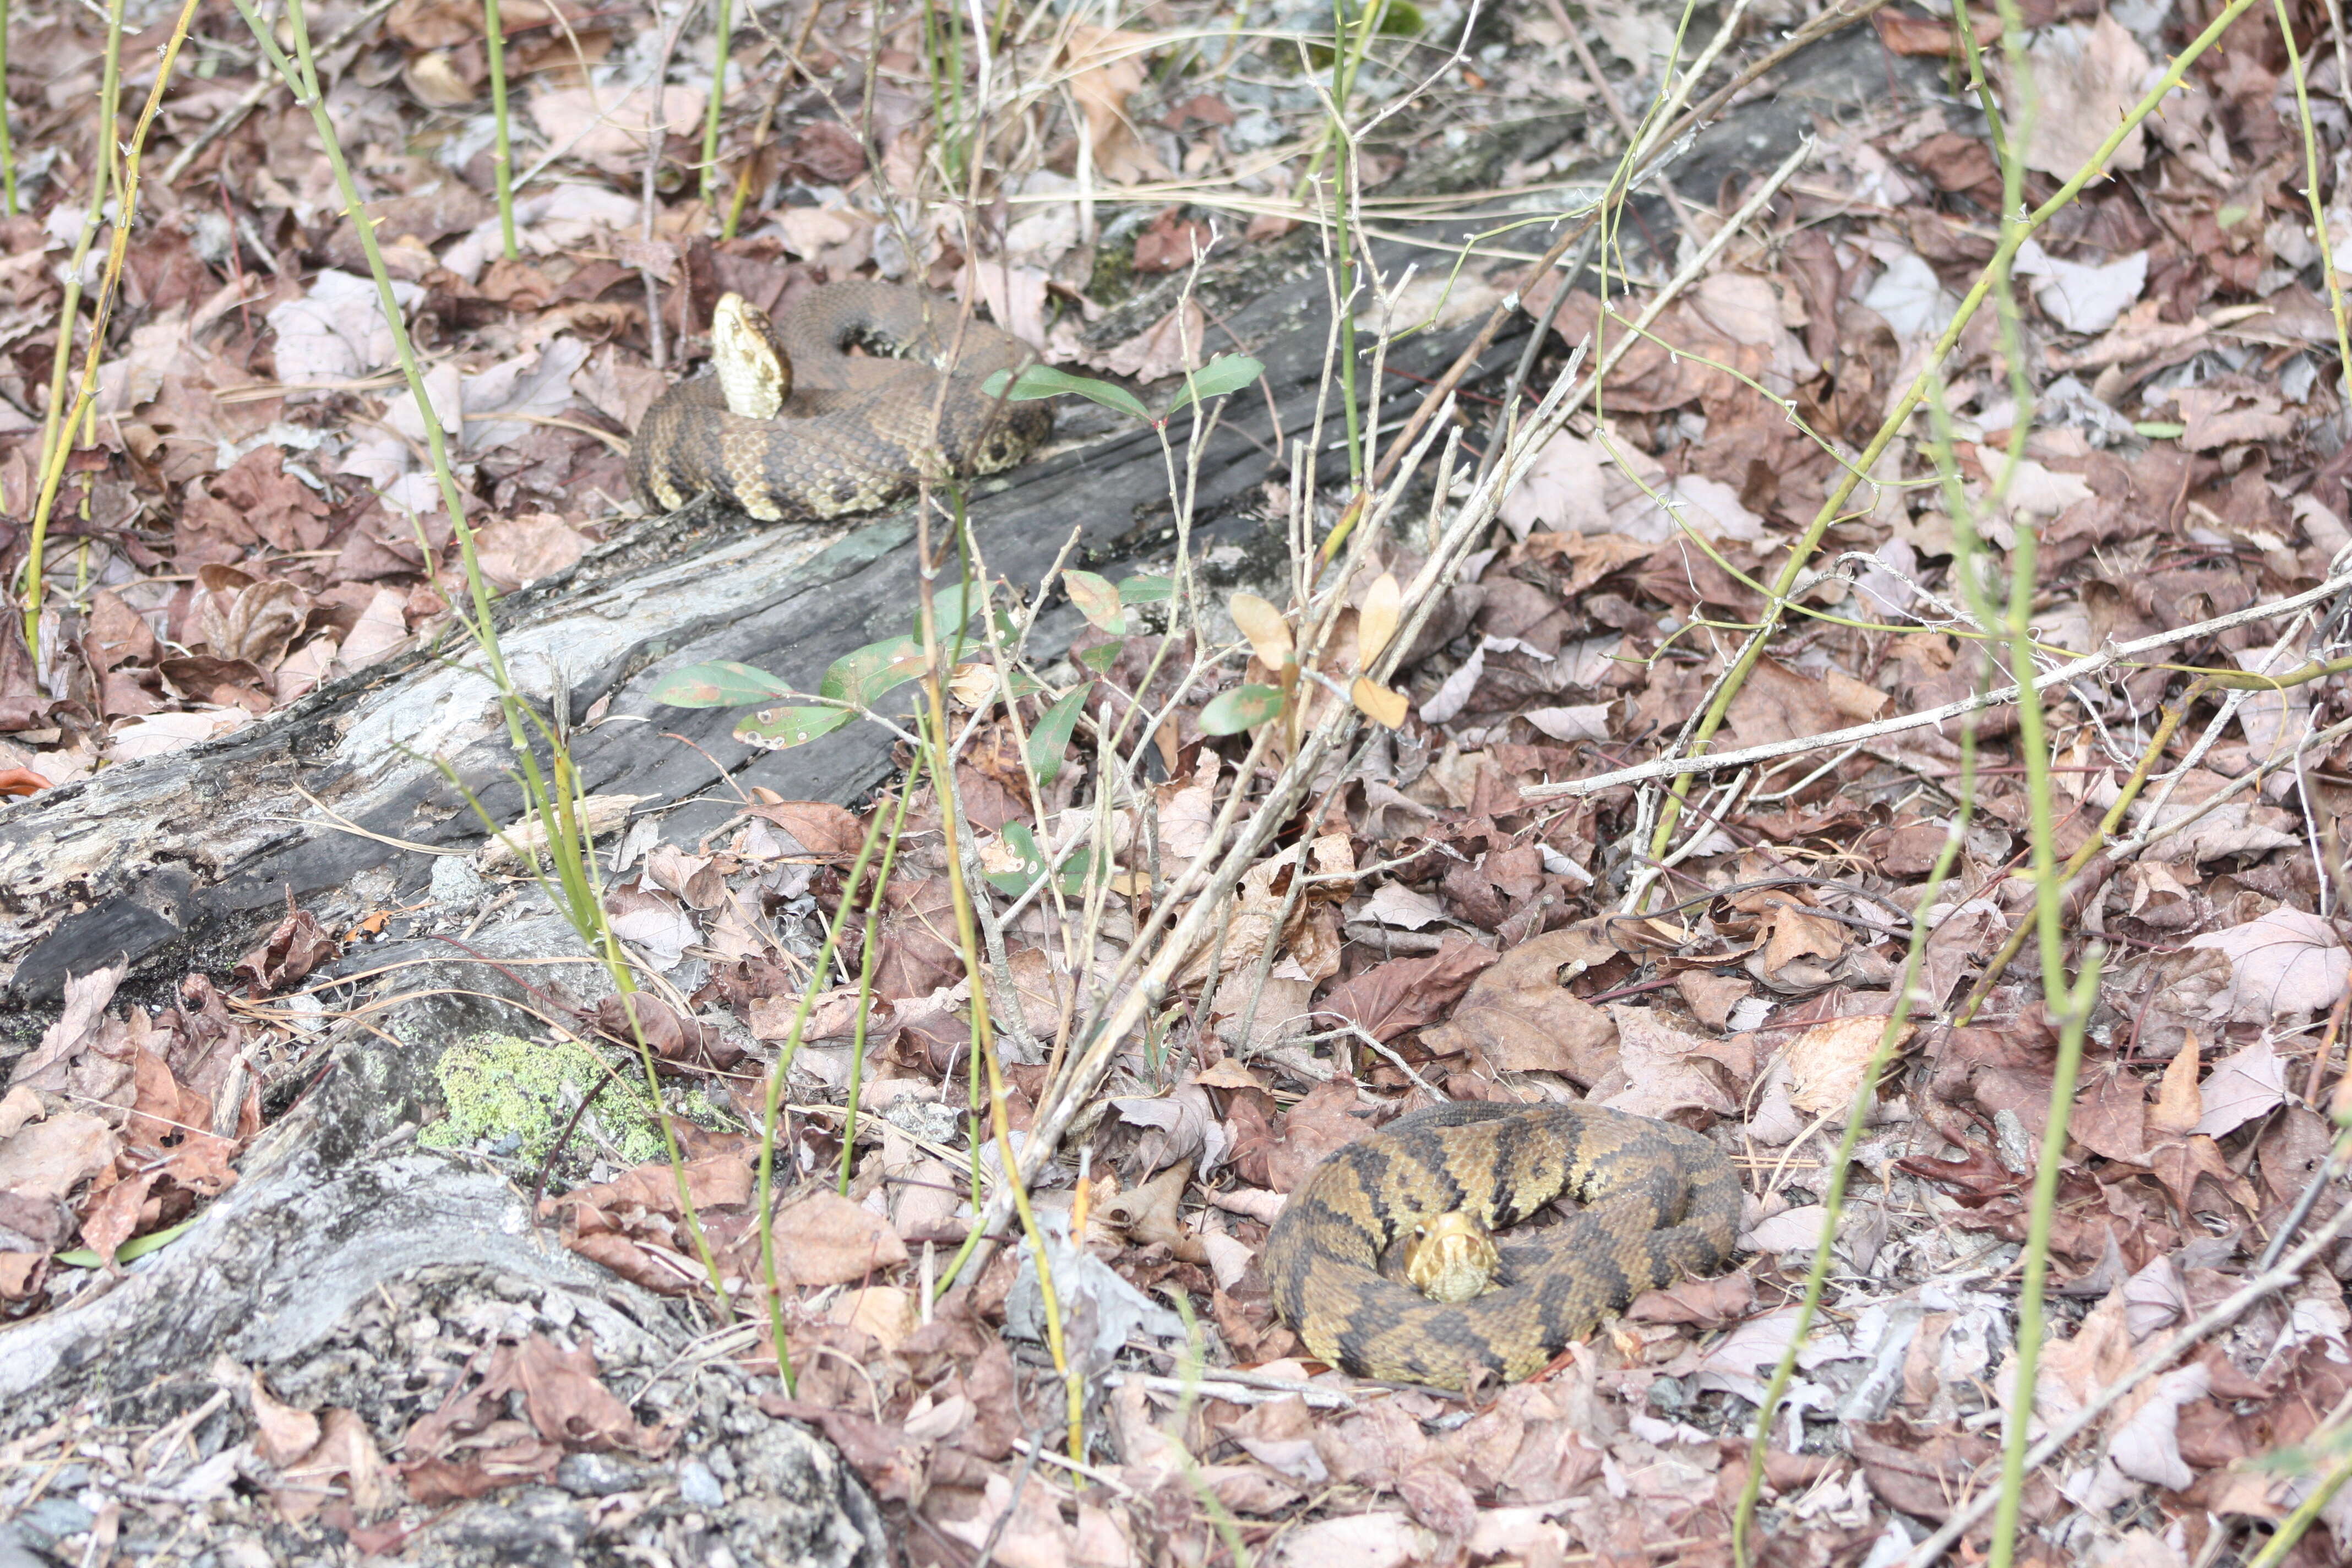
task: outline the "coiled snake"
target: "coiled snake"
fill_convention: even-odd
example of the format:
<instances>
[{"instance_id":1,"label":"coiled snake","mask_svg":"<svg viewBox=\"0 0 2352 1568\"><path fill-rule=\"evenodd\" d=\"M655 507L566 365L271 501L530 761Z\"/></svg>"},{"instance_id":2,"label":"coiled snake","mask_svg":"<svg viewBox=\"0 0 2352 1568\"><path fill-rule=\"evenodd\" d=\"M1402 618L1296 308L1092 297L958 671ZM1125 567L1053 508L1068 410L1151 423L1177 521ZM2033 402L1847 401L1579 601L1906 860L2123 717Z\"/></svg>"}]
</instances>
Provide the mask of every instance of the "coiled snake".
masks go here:
<instances>
[{"instance_id":1,"label":"coiled snake","mask_svg":"<svg viewBox=\"0 0 2352 1568\"><path fill-rule=\"evenodd\" d=\"M1481 1375L1509 1382L1528 1376L1643 1290L1719 1269L1734 1250L1742 1188L1729 1160L1703 1135L1671 1124L1581 1104L1514 1106L1457 1101L1418 1111L1334 1152L1294 1192L1271 1229L1261 1263L1277 1310L1317 1357L1361 1376L1461 1389ZM1410 1284L1383 1278L1378 1268L1388 1248L1438 1216L1465 1215L1489 1230L1514 1224L1565 1194L1588 1205L1529 1245L1500 1247L1501 1286L1454 1305L1432 1300Z\"/></svg>"},{"instance_id":2,"label":"coiled snake","mask_svg":"<svg viewBox=\"0 0 2352 1568\"><path fill-rule=\"evenodd\" d=\"M651 405L631 444L631 487L642 504L671 511L706 491L761 521L815 521L878 509L913 491L923 476L938 479L997 472L1020 463L1052 427L1045 401L1012 402L988 394L982 384L996 370L1015 371L1035 356L1018 338L978 321L965 321L958 346L956 307L921 290L866 279L824 285L810 292L779 327L736 294L724 296L712 316L715 374L677 384Z\"/></svg>"}]
</instances>

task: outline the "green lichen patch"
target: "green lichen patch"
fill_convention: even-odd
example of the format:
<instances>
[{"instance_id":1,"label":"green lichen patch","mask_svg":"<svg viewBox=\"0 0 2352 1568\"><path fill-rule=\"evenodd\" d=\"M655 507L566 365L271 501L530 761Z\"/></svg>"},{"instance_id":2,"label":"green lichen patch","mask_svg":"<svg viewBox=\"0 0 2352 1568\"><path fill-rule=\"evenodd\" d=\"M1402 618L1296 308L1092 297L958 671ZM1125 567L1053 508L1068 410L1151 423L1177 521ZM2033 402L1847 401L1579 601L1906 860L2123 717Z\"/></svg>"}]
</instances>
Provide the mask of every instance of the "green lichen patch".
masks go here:
<instances>
[{"instance_id":1,"label":"green lichen patch","mask_svg":"<svg viewBox=\"0 0 2352 1568\"><path fill-rule=\"evenodd\" d=\"M580 1155L600 1148L614 1150L624 1163L631 1165L665 1157L656 1110L634 1062L611 1063L575 1040L549 1044L487 1032L465 1039L444 1053L435 1068L446 1113L419 1131L419 1142L429 1147L459 1148L508 1144L514 1158L534 1163L546 1158L581 1101L602 1082L602 1091L571 1133L572 1151Z\"/></svg>"}]
</instances>

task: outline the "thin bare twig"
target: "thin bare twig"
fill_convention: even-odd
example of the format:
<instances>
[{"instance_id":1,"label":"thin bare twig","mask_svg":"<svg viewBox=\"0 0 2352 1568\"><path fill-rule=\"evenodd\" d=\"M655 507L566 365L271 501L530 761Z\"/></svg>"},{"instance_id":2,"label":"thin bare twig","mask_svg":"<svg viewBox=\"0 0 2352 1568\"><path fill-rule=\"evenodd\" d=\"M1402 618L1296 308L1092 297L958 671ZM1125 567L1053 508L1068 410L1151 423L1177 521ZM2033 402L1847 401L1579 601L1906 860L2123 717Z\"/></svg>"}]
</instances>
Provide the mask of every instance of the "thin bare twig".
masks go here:
<instances>
[{"instance_id":1,"label":"thin bare twig","mask_svg":"<svg viewBox=\"0 0 2352 1568\"><path fill-rule=\"evenodd\" d=\"M2170 1338L2082 1406L2059 1422L2024 1456L2027 1469L2037 1468L2093 1425L2128 1393L2210 1335L2230 1325L2257 1302L2292 1285L2305 1267L2352 1227L2352 1204L2347 1204L2317 1233L2276 1268L2261 1273ZM1958 1509L1945 1524L1905 1559L1901 1568L1927 1568L1991 1510L2000 1496L1998 1489L1988 1488ZM2014 1397L2031 1399L2032 1392L2021 1389Z\"/></svg>"},{"instance_id":2,"label":"thin bare twig","mask_svg":"<svg viewBox=\"0 0 2352 1568\"><path fill-rule=\"evenodd\" d=\"M1588 795L1612 787L1686 774L1747 767L1795 754L1855 743L1936 725L1967 713L2014 701L2021 692L2019 685L2011 684L1970 698L1886 720L1778 742L1691 756L1672 756L1582 779L1528 786L1521 796L1532 802ZM2270 618L2320 602L2352 585L2352 572L2347 572L2299 595L2115 646L2062 665L2035 678L2032 686L2038 691L2130 662L2140 656L2249 623ZM2326 672L2328 666L2312 666L2274 678L2281 687Z\"/></svg>"},{"instance_id":3,"label":"thin bare twig","mask_svg":"<svg viewBox=\"0 0 2352 1568\"><path fill-rule=\"evenodd\" d=\"M241 124L247 117L283 86L282 79L267 68L260 70L254 85L236 102L219 115L178 153L162 174L161 184L171 186L201 153ZM366 8L317 47L316 56L322 58L352 41L391 9L396 0L372 0Z\"/></svg>"}]
</instances>

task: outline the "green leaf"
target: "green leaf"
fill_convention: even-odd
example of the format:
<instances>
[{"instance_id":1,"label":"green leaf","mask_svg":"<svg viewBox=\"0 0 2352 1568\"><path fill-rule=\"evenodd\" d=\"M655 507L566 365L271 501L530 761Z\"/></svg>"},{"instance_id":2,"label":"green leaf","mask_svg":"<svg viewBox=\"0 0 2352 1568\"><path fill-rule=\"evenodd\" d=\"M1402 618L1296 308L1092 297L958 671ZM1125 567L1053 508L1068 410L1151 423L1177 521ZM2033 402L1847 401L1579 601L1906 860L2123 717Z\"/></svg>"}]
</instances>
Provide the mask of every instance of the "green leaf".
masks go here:
<instances>
[{"instance_id":1,"label":"green leaf","mask_svg":"<svg viewBox=\"0 0 2352 1568\"><path fill-rule=\"evenodd\" d=\"M734 734L742 742L770 750L784 750L810 742L842 727L856 716L846 709L814 706L791 706L760 710L737 725Z\"/></svg>"},{"instance_id":2,"label":"green leaf","mask_svg":"<svg viewBox=\"0 0 2352 1568\"><path fill-rule=\"evenodd\" d=\"M1095 646L1081 651L1076 656L1079 663L1097 675L1106 675L1115 664L1122 650L1121 644L1110 643Z\"/></svg>"},{"instance_id":3,"label":"green leaf","mask_svg":"<svg viewBox=\"0 0 2352 1568\"><path fill-rule=\"evenodd\" d=\"M820 696L857 708L872 708L882 695L920 675L924 666L921 646L911 637L900 637L865 646L839 658L828 668L820 684Z\"/></svg>"},{"instance_id":4,"label":"green leaf","mask_svg":"<svg viewBox=\"0 0 2352 1568\"><path fill-rule=\"evenodd\" d=\"M1020 858L1021 863L1017 869L988 872L983 879L996 890L1014 898L1025 893L1045 876L1047 859L1028 825L1014 822L1006 826L1001 835L1002 842ZM1090 847L1070 857L1055 879L1057 886L1066 898L1083 896L1096 867L1095 852Z\"/></svg>"},{"instance_id":5,"label":"green leaf","mask_svg":"<svg viewBox=\"0 0 2352 1568\"><path fill-rule=\"evenodd\" d=\"M1151 418L1146 407L1132 393L1110 382L1074 375L1043 364L1032 364L1022 371L1006 390L1010 373L999 369L982 383L982 392L989 396L1005 396L1011 401L1036 400L1063 394L1073 394L1136 418L1148 421Z\"/></svg>"},{"instance_id":6,"label":"green leaf","mask_svg":"<svg viewBox=\"0 0 2352 1568\"><path fill-rule=\"evenodd\" d=\"M1172 577L1162 575L1138 575L1123 580L1118 585L1118 593L1122 603L1129 605L1166 602L1173 597L1174 586Z\"/></svg>"},{"instance_id":7,"label":"green leaf","mask_svg":"<svg viewBox=\"0 0 2352 1568\"><path fill-rule=\"evenodd\" d=\"M117 1264L127 1264L175 1240L197 1222L193 1218L126 1242L116 1250ZM102 1261L96 1251L86 1247L55 1254L57 1262L74 1267L94 1268L100 1267Z\"/></svg>"},{"instance_id":8,"label":"green leaf","mask_svg":"<svg viewBox=\"0 0 2352 1568\"><path fill-rule=\"evenodd\" d=\"M1262 685L1244 685L1218 695L1203 707L1198 721L1204 734L1225 735L1246 731L1279 715L1284 710L1284 694L1279 688Z\"/></svg>"},{"instance_id":9,"label":"green leaf","mask_svg":"<svg viewBox=\"0 0 2352 1568\"><path fill-rule=\"evenodd\" d=\"M1053 704L1032 732L1026 755L1041 788L1052 784L1065 760L1065 753L1092 683L1077 686Z\"/></svg>"},{"instance_id":10,"label":"green leaf","mask_svg":"<svg viewBox=\"0 0 2352 1568\"><path fill-rule=\"evenodd\" d=\"M969 584L974 591L968 605L965 582L956 582L941 588L934 595L933 608L940 637L950 638L962 630L987 602L985 594L979 592L981 584Z\"/></svg>"},{"instance_id":11,"label":"green leaf","mask_svg":"<svg viewBox=\"0 0 2352 1568\"><path fill-rule=\"evenodd\" d=\"M2162 421L2142 421L2133 424L2136 433L2147 439L2177 439L2185 433L2185 424Z\"/></svg>"},{"instance_id":12,"label":"green leaf","mask_svg":"<svg viewBox=\"0 0 2352 1568\"><path fill-rule=\"evenodd\" d=\"M1202 400L1235 392L1255 383L1264 372L1262 363L1245 354L1230 353L1217 355L1190 376L1186 384L1177 391L1166 412L1171 416L1194 400Z\"/></svg>"},{"instance_id":13,"label":"green leaf","mask_svg":"<svg viewBox=\"0 0 2352 1568\"><path fill-rule=\"evenodd\" d=\"M1063 574L1063 585L1066 592L1091 626L1107 635L1124 636L1128 629L1121 611L1122 598L1119 591L1100 575L1078 570L1066 570Z\"/></svg>"},{"instance_id":14,"label":"green leaf","mask_svg":"<svg viewBox=\"0 0 2352 1568\"><path fill-rule=\"evenodd\" d=\"M661 678L652 692L655 701L685 708L740 707L792 694L792 688L774 676L752 667L734 661L714 661L680 668Z\"/></svg>"}]
</instances>

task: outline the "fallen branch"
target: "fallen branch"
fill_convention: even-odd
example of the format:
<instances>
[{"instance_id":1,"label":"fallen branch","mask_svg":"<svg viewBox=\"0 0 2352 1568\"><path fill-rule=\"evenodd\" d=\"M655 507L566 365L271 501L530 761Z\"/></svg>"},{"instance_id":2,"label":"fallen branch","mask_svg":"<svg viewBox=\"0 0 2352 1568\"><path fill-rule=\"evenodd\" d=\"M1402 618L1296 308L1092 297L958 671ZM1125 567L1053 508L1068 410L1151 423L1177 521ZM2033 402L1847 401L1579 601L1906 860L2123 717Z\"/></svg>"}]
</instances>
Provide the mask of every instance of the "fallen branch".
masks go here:
<instances>
[{"instance_id":1,"label":"fallen branch","mask_svg":"<svg viewBox=\"0 0 2352 1568\"><path fill-rule=\"evenodd\" d=\"M2307 1265L2352 1226L2352 1204L2347 1204L2315 1235L2274 1268L2260 1274L2182 1330L2082 1407L2057 1424L2025 1457L2028 1470L2039 1467L2087 1428L2127 1394L2207 1336L2230 1325L2251 1306L2293 1283ZM1945 1525L1904 1560L1901 1568L1927 1568L1994 1507L2000 1490L1986 1489L1958 1509Z\"/></svg>"},{"instance_id":2,"label":"fallen branch","mask_svg":"<svg viewBox=\"0 0 2352 1568\"><path fill-rule=\"evenodd\" d=\"M1809 736L1724 752L1669 757L1581 779L1526 786L1520 795L1529 803L1588 795L1611 788L1675 776L1745 767L1812 751L1853 744L1937 725L1971 712L2017 700L2023 688L2014 683L1931 709ZM2352 572L2347 570L2299 595L2122 644L2071 661L2037 676L2031 684L2036 692L2137 660L2139 656L2254 621L2265 620L2327 599L2352 586ZM2332 672L2334 665L2315 663L2273 678L2251 678L2260 689L2285 688Z\"/></svg>"},{"instance_id":3,"label":"fallen branch","mask_svg":"<svg viewBox=\"0 0 2352 1568\"><path fill-rule=\"evenodd\" d=\"M1294 816L1326 764L1354 733L1360 721L1353 707L1337 703L1281 770L1268 793L1234 833L1240 804L1276 725L1263 725L1208 841L1228 846L1221 854L1206 851L1190 864L1164 896L1163 909L1190 905L1105 1016L1086 1033L1087 1044L1038 1113L1016 1163L1021 1182L1034 1184L1076 1117L1097 1100L1096 1091L1123 1040L1161 1007L1178 975L1227 919L1235 890L1264 848ZM1571 387L1581 360L1571 359L1536 411L1518 426L1505 459L1472 491L1412 584L1402 591L1400 628L1365 675L1382 683L1414 639L1452 570L1487 527L1545 443L1562 426L1581 392ZM1407 451L1399 442L1402 469L1382 500L1392 506L1430 449L1426 439ZM1010 1204L1009 1182L992 1194L974 1227L976 1237L998 1228ZM1150 935L1147 930L1129 952L1139 952ZM1128 975L1124 965L1110 984L1115 989ZM1352 563L1334 579L1345 583Z\"/></svg>"}]
</instances>

